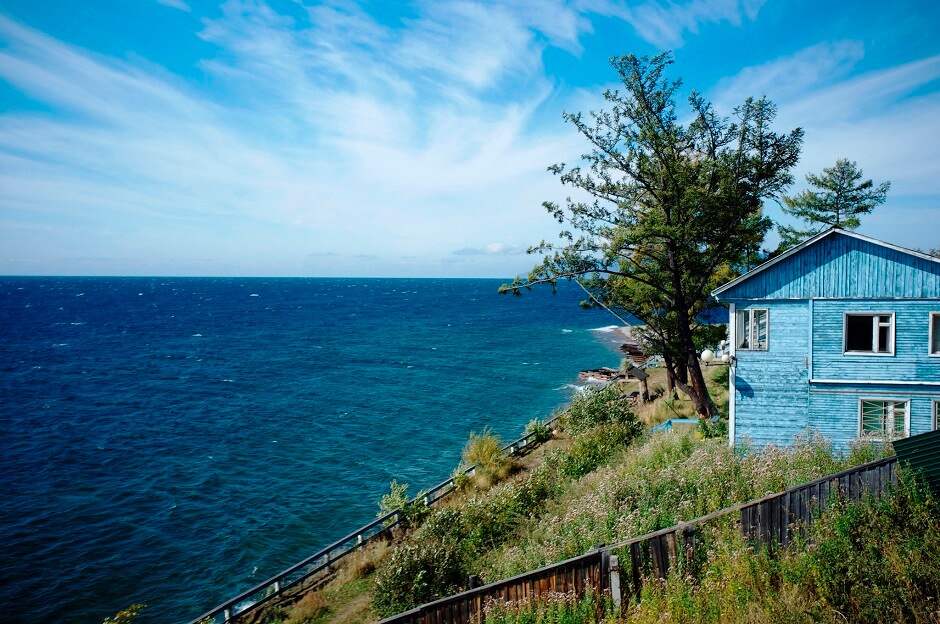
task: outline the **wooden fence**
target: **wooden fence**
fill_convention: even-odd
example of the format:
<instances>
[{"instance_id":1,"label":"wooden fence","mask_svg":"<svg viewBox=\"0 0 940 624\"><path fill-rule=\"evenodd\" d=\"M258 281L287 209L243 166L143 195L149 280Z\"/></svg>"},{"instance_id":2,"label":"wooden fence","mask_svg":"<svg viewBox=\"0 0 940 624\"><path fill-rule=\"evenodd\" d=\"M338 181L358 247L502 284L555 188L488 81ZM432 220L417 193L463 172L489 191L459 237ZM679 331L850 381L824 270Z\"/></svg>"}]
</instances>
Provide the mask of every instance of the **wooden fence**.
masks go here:
<instances>
[{"instance_id":1,"label":"wooden fence","mask_svg":"<svg viewBox=\"0 0 940 624\"><path fill-rule=\"evenodd\" d=\"M336 563L378 536L385 535L401 521L398 512L391 512L360 528L287 569L230 599L193 620L189 624L214 624L235 619L247 622L258 618L251 617L261 608L270 605L289 590L297 588L306 581L311 581L332 571ZM453 477L417 495L410 503L422 503L427 506L431 506L452 493L455 489ZM537 433L531 433L503 447L503 454L514 455L537 444ZM463 473L471 476L476 467L470 467ZM554 418L546 422L549 427L555 422Z\"/></svg>"},{"instance_id":2,"label":"wooden fence","mask_svg":"<svg viewBox=\"0 0 940 624\"><path fill-rule=\"evenodd\" d=\"M680 560L693 564L704 557L707 550L706 527L717 520L729 521L739 525L742 537L758 545L786 547L836 500L860 502L867 495L878 497L886 493L891 484L897 484L897 458L891 457L820 478L762 498L733 506L668 528L608 546L601 546L584 555L426 604L407 612L382 620L379 624L468 624L486 621L481 607L490 599L509 601L528 600L551 591L582 593L588 584L595 589L599 600L608 591L615 605L621 605L621 584L624 580L635 595L639 595L644 579L654 578L665 579Z\"/></svg>"},{"instance_id":3,"label":"wooden fence","mask_svg":"<svg viewBox=\"0 0 940 624\"><path fill-rule=\"evenodd\" d=\"M552 592L583 594L588 586L600 594L609 588L610 551L603 549L596 549L586 554L555 564L432 602L383 620L378 624L443 624L480 622L485 620L484 607L491 600L510 602L528 601Z\"/></svg>"}]
</instances>

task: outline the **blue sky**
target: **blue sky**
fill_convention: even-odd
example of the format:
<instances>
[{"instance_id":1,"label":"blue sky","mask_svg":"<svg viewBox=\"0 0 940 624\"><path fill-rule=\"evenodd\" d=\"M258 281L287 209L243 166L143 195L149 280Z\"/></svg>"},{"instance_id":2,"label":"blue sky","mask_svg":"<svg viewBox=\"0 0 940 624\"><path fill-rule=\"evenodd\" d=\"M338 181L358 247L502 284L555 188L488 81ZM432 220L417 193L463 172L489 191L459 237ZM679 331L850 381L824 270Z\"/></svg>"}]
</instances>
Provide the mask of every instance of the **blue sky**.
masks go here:
<instances>
[{"instance_id":1,"label":"blue sky","mask_svg":"<svg viewBox=\"0 0 940 624\"><path fill-rule=\"evenodd\" d=\"M724 115L747 97L766 95L779 105L778 130L806 129L798 180L844 157L857 161L867 177L893 183L887 202L864 220L860 232L908 247L940 247L940 4L933 2L861 2L729 0L656 1L366 2L139 0L0 0L0 274L404 276L507 277L527 270L537 261L524 248L557 234L557 225L541 207L542 200L563 200L568 192L546 169L547 165L575 161L586 146L560 112L603 108L601 92L615 83L608 56L674 50L673 76L707 95Z\"/></svg>"}]
</instances>

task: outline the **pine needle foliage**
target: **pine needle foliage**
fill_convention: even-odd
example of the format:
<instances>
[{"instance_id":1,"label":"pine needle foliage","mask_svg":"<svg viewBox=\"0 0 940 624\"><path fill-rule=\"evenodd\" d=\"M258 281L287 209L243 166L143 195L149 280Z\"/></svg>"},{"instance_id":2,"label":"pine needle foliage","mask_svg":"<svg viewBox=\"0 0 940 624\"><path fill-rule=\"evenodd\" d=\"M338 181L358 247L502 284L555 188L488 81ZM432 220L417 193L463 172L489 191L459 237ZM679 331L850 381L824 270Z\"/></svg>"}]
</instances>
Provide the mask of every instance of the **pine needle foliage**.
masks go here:
<instances>
[{"instance_id":1,"label":"pine needle foliage","mask_svg":"<svg viewBox=\"0 0 940 624\"><path fill-rule=\"evenodd\" d=\"M803 229L787 226L778 227L781 238L780 248L785 249L796 245L828 228L835 227L851 230L857 229L860 225L860 216L871 213L875 207L885 202L891 182L885 182L877 185L870 179L862 181L863 173L854 160L838 159L833 167L823 169L822 175L806 174L806 180L814 190L808 189L795 196L783 196L783 211L805 223Z\"/></svg>"}]
</instances>

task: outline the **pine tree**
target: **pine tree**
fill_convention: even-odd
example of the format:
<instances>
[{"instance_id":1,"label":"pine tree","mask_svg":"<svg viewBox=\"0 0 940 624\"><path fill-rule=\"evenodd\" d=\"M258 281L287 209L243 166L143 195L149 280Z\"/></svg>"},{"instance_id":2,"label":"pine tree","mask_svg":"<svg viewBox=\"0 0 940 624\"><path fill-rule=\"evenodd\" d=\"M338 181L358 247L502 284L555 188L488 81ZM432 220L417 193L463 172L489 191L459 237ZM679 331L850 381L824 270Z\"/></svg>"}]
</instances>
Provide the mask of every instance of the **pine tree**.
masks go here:
<instances>
[{"instance_id":1,"label":"pine tree","mask_svg":"<svg viewBox=\"0 0 940 624\"><path fill-rule=\"evenodd\" d=\"M767 99L748 99L734 110L734 122L720 115L694 90L687 100L692 113L689 125L680 124L675 98L682 81L666 79L664 71L673 61L668 52L650 59L631 55L610 59L624 89L603 94L612 110L564 115L587 141L590 150L582 156L583 166L555 165L549 168L566 185L576 190L578 199L570 198L563 204L544 202L544 207L564 227L558 243L543 242L529 250L545 257L527 276L503 287L501 291L515 293L539 283L555 284L558 279L576 279L596 300L611 308L631 313L645 323L653 339L661 340L663 355L673 359L677 382L687 372L688 384L676 383L688 395L701 417L718 414L705 386L695 341L699 316L715 304L708 294L726 278L729 268L743 263L745 252L759 245L772 223L762 214L763 201L776 196L793 181L790 172L798 160L803 130L780 134L770 130L777 108Z\"/></svg>"},{"instance_id":2,"label":"pine tree","mask_svg":"<svg viewBox=\"0 0 940 624\"><path fill-rule=\"evenodd\" d=\"M828 228L833 227L854 230L860 226L860 215L871 213L876 206L884 203L891 182L884 182L876 187L871 179L861 182L863 175L856 162L839 158L833 168L823 168L823 175L807 174L806 180L815 190L808 189L793 197L783 196L784 212L805 222L804 229L786 226L777 227L781 237L780 250L790 248Z\"/></svg>"}]
</instances>

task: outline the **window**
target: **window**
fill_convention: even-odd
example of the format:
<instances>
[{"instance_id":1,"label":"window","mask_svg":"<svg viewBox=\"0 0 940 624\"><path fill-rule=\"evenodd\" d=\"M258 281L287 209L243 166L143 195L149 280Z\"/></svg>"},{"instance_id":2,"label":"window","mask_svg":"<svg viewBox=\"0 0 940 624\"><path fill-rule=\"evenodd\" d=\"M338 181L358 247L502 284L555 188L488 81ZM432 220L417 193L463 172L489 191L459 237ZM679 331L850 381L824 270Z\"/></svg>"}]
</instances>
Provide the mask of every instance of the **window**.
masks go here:
<instances>
[{"instance_id":1,"label":"window","mask_svg":"<svg viewBox=\"0 0 940 624\"><path fill-rule=\"evenodd\" d=\"M940 356L940 312L930 312L929 339L929 353L933 356Z\"/></svg>"},{"instance_id":2,"label":"window","mask_svg":"<svg viewBox=\"0 0 940 624\"><path fill-rule=\"evenodd\" d=\"M745 309L736 311L736 329L737 349L746 350L768 350L768 309Z\"/></svg>"},{"instance_id":3,"label":"window","mask_svg":"<svg viewBox=\"0 0 940 624\"><path fill-rule=\"evenodd\" d=\"M894 351L894 313L846 313L844 325L844 353L857 353L891 355Z\"/></svg>"},{"instance_id":4,"label":"window","mask_svg":"<svg viewBox=\"0 0 940 624\"><path fill-rule=\"evenodd\" d=\"M862 436L880 437L885 436L890 438L905 437L907 433L909 406L909 401L875 400L862 399L860 403L860 432Z\"/></svg>"},{"instance_id":5,"label":"window","mask_svg":"<svg viewBox=\"0 0 940 624\"><path fill-rule=\"evenodd\" d=\"M936 430L940 429L940 400L935 400L933 403L933 429Z\"/></svg>"}]
</instances>

